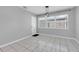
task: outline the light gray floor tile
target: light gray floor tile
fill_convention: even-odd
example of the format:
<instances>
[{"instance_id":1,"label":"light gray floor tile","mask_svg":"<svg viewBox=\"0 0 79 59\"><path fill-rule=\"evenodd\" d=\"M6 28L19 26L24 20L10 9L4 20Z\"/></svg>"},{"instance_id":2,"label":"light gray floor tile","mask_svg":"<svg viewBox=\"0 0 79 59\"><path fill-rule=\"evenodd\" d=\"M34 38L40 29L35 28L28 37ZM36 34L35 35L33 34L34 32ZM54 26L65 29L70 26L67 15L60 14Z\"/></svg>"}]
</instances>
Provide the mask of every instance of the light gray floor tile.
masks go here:
<instances>
[{"instance_id":1,"label":"light gray floor tile","mask_svg":"<svg viewBox=\"0 0 79 59\"><path fill-rule=\"evenodd\" d=\"M0 52L3 52L1 48L0 47Z\"/></svg>"},{"instance_id":2,"label":"light gray floor tile","mask_svg":"<svg viewBox=\"0 0 79 59\"><path fill-rule=\"evenodd\" d=\"M18 42L2 48L0 48L0 51L9 52L75 52L79 51L79 45L76 41L72 39L68 39L59 37L49 36L41 35L37 37L31 37Z\"/></svg>"},{"instance_id":3,"label":"light gray floor tile","mask_svg":"<svg viewBox=\"0 0 79 59\"><path fill-rule=\"evenodd\" d=\"M17 52L31 52L26 48L17 43L13 44L10 46L13 47L16 51Z\"/></svg>"},{"instance_id":4,"label":"light gray floor tile","mask_svg":"<svg viewBox=\"0 0 79 59\"><path fill-rule=\"evenodd\" d=\"M16 50L10 46L6 46L6 47L1 48L3 52L15 52Z\"/></svg>"}]
</instances>

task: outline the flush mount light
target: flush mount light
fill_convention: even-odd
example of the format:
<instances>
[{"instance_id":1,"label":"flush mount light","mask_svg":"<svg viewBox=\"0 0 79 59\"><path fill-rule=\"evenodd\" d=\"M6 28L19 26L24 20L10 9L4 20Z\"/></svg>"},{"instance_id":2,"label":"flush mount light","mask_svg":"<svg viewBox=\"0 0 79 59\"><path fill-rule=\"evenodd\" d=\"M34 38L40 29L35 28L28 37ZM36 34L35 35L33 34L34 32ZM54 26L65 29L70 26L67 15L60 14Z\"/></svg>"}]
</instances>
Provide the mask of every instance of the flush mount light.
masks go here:
<instances>
[{"instance_id":1,"label":"flush mount light","mask_svg":"<svg viewBox=\"0 0 79 59\"><path fill-rule=\"evenodd\" d=\"M49 6L44 6L47 8L49 8Z\"/></svg>"},{"instance_id":2,"label":"flush mount light","mask_svg":"<svg viewBox=\"0 0 79 59\"><path fill-rule=\"evenodd\" d=\"M45 14L48 14L49 10L49 6L45 6Z\"/></svg>"},{"instance_id":3,"label":"flush mount light","mask_svg":"<svg viewBox=\"0 0 79 59\"><path fill-rule=\"evenodd\" d=\"M45 6L45 12L44 16L45 14L45 20L46 18L46 21L49 16L49 6Z\"/></svg>"}]
</instances>

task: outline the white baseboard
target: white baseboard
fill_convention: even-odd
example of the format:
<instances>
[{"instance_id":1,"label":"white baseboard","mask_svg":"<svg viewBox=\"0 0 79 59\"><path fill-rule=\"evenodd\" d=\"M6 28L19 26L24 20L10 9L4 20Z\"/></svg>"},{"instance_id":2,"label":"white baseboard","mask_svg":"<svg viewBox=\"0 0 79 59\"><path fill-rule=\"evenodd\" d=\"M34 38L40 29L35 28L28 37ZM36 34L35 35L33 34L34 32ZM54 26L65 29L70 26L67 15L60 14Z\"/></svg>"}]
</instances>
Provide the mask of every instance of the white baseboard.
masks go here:
<instances>
[{"instance_id":1,"label":"white baseboard","mask_svg":"<svg viewBox=\"0 0 79 59\"><path fill-rule=\"evenodd\" d=\"M0 44L0 48L7 46L20 41L28 38L32 36L33 35L29 35L20 39L18 39L14 41L1 45Z\"/></svg>"}]
</instances>

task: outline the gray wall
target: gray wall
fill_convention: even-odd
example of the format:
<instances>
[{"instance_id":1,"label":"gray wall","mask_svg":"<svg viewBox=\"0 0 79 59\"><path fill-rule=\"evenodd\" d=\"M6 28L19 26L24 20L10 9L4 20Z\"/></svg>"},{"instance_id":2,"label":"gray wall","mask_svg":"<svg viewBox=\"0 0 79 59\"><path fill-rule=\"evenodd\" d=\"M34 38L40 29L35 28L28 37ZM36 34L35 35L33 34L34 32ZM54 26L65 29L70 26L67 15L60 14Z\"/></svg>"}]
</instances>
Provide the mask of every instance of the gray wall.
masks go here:
<instances>
[{"instance_id":1,"label":"gray wall","mask_svg":"<svg viewBox=\"0 0 79 59\"><path fill-rule=\"evenodd\" d=\"M78 41L79 39L79 6L77 7L76 8L76 35Z\"/></svg>"},{"instance_id":2,"label":"gray wall","mask_svg":"<svg viewBox=\"0 0 79 59\"><path fill-rule=\"evenodd\" d=\"M27 36L31 34L31 27L32 29L31 24L31 16L27 11L25 14L24 10L21 9L21 8L14 6L15 7L7 6L0 6L0 45L11 42L12 41L14 41L23 37Z\"/></svg>"},{"instance_id":3,"label":"gray wall","mask_svg":"<svg viewBox=\"0 0 79 59\"><path fill-rule=\"evenodd\" d=\"M75 8L74 8L70 10L58 11L60 12L55 12L49 15L58 15L69 14L68 22L69 28L68 30L56 29L42 29L38 28L38 32L41 33L54 35L59 35L69 37L76 37L75 33L76 35L76 31L75 26L76 28L75 21L76 23L75 19L76 21L75 16ZM40 17L42 16L37 16Z\"/></svg>"}]
</instances>

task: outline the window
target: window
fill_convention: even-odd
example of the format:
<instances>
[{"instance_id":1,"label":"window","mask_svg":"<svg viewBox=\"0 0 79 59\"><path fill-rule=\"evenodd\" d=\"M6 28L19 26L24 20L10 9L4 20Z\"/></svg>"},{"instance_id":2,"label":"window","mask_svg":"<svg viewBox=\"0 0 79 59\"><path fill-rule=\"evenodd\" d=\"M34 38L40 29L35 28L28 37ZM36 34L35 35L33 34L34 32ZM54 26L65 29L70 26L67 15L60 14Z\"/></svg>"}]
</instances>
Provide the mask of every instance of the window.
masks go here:
<instances>
[{"instance_id":1,"label":"window","mask_svg":"<svg viewBox=\"0 0 79 59\"><path fill-rule=\"evenodd\" d=\"M64 15L52 16L51 16L46 19L43 17L38 19L38 27L41 28L56 29L67 29L68 28L67 23L68 25L68 15L66 14Z\"/></svg>"}]
</instances>

